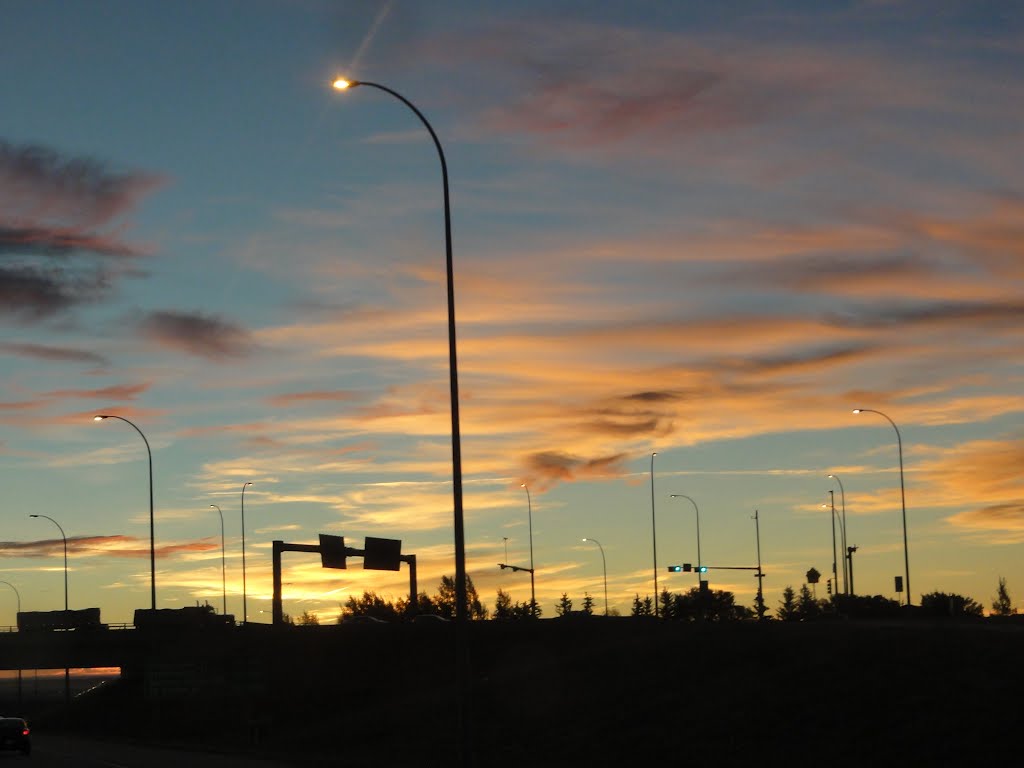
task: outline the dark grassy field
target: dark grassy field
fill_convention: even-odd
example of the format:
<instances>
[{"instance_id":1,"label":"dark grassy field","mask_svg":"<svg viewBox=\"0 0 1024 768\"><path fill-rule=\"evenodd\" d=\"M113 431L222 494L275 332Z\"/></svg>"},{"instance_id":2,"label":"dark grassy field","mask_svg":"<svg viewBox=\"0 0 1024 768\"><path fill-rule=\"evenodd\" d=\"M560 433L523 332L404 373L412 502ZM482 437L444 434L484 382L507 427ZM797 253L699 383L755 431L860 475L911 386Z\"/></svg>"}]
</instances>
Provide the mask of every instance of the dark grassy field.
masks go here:
<instances>
[{"instance_id":1,"label":"dark grassy field","mask_svg":"<svg viewBox=\"0 0 1024 768\"><path fill-rule=\"evenodd\" d=\"M478 766L749 764L753 760L794 765L1024 765L1024 754L1016 745L1020 720L1024 624L987 619L974 621L662 624L652 620L596 619L509 623L487 622L470 626L471 688L465 728ZM117 738L204 745L212 749L288 756L297 765L391 766L454 765L457 716L452 625L322 627L250 632L223 654L174 663L174 652L188 645L170 639L151 669L165 697L158 702L137 675L77 700L69 712L54 708L39 712L37 727L77 729Z\"/></svg>"}]
</instances>

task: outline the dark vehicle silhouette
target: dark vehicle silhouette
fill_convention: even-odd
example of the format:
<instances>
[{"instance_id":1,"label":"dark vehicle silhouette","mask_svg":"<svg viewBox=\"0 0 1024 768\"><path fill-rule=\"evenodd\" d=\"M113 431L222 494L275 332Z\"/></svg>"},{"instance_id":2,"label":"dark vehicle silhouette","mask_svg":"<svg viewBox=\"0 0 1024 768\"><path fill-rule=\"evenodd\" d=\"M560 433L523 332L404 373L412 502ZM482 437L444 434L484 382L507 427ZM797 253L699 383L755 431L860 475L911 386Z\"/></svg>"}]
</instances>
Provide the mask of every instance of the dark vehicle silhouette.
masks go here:
<instances>
[{"instance_id":1,"label":"dark vehicle silhouette","mask_svg":"<svg viewBox=\"0 0 1024 768\"><path fill-rule=\"evenodd\" d=\"M10 717L0 717L0 750L17 750L28 756L31 752L30 730L26 721L22 718Z\"/></svg>"}]
</instances>

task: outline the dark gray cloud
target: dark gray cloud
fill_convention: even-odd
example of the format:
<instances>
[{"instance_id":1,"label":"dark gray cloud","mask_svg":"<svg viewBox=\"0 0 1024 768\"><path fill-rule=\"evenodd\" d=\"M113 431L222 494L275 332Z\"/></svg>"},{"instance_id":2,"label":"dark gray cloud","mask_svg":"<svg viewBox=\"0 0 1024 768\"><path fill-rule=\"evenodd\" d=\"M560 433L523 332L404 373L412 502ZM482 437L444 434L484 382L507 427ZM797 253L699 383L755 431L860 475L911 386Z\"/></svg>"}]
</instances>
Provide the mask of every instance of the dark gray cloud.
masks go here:
<instances>
[{"instance_id":1,"label":"dark gray cloud","mask_svg":"<svg viewBox=\"0 0 1024 768\"><path fill-rule=\"evenodd\" d=\"M157 175L133 172L118 174L92 158L66 157L51 149L35 145L16 145L0 139L0 314L22 321L38 321L65 313L77 306L101 300L112 293L116 279L129 273L127 269L108 266L111 258L120 260L141 255L141 249L124 241L120 233L124 223L116 221L133 210L143 197L164 182Z\"/></svg>"},{"instance_id":2,"label":"dark gray cloud","mask_svg":"<svg viewBox=\"0 0 1024 768\"><path fill-rule=\"evenodd\" d=\"M570 481L583 477L613 477L619 475L623 470L627 454L618 453L607 456L588 458L579 457L558 451L543 451L531 454L526 458L527 470L531 478L536 479L541 487L547 487L559 481Z\"/></svg>"},{"instance_id":3,"label":"dark gray cloud","mask_svg":"<svg viewBox=\"0 0 1024 768\"><path fill-rule=\"evenodd\" d=\"M48 318L62 313L75 306L95 302L111 293L111 279L107 270L97 269L76 270L61 268L50 268L27 265L0 266L0 314L22 321L33 321Z\"/></svg>"},{"instance_id":4,"label":"dark gray cloud","mask_svg":"<svg viewBox=\"0 0 1024 768\"><path fill-rule=\"evenodd\" d=\"M886 327L894 325L935 326L958 325L1013 325L1018 327L1024 320L1024 302L1005 301L1001 302L985 301L938 301L911 305L874 306L851 309L841 314L831 314L827 320L837 327L870 328Z\"/></svg>"},{"instance_id":5,"label":"dark gray cloud","mask_svg":"<svg viewBox=\"0 0 1024 768\"><path fill-rule=\"evenodd\" d=\"M214 316L196 312L192 313L166 310L148 313L140 323L140 331L144 337L162 345L214 361L243 357L253 352L254 344L248 331L240 326Z\"/></svg>"},{"instance_id":6,"label":"dark gray cloud","mask_svg":"<svg viewBox=\"0 0 1024 768\"><path fill-rule=\"evenodd\" d=\"M59 362L78 362L106 368L110 362L103 356L91 351L45 345L10 343L0 343L0 353L10 354L22 357Z\"/></svg>"}]
</instances>

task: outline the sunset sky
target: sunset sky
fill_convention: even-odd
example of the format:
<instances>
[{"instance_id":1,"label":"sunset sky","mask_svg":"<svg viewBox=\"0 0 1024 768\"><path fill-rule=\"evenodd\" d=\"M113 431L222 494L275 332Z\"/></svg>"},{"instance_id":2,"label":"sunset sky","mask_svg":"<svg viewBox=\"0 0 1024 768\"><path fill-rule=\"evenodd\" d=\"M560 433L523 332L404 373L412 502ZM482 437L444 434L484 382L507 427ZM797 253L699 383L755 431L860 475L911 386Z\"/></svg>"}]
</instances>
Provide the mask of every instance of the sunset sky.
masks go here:
<instances>
[{"instance_id":1,"label":"sunset sky","mask_svg":"<svg viewBox=\"0 0 1024 768\"><path fill-rule=\"evenodd\" d=\"M25 611L63 608L62 541L51 516L68 534L70 607L100 607L105 622L125 622L150 599L146 446L127 423L91 418L109 412L135 422L153 447L158 607L222 603L219 504L226 520L228 612L242 615L240 492L244 482L249 620L270 622L271 540L314 544L321 533L403 539L403 553L417 554L422 591L454 572L443 209L438 155L414 113L377 89L331 90L336 74L386 84L414 102L434 125L447 157L451 185L468 572L489 608L499 587L527 601L529 575L499 570L498 562L529 563L527 483L531 492L537 597L547 617L564 591L579 605L586 591L602 603L601 542L611 605L627 614L634 595L653 594L651 452L660 586L681 592L697 584L693 574L668 574L666 565L697 561L694 506L700 509L701 549L710 584L751 606L757 586L751 572L714 566L756 566L754 511L759 510L767 606L811 569L832 571L831 472L842 480L857 593L891 597L904 564L897 434L876 409L896 422L902 435L912 600L936 590L969 595L989 608L1002 575L1016 605L1024 592L1024 6L994 2L465 2L258 0L178 3L110 0L85 3L6 3L0 29L0 462L3 490L0 579L17 586ZM285 554L285 612L334 618L348 595L369 589L393 600L407 592L407 573L323 570L316 555ZM0 625L15 624L15 594L0 584Z\"/></svg>"}]
</instances>

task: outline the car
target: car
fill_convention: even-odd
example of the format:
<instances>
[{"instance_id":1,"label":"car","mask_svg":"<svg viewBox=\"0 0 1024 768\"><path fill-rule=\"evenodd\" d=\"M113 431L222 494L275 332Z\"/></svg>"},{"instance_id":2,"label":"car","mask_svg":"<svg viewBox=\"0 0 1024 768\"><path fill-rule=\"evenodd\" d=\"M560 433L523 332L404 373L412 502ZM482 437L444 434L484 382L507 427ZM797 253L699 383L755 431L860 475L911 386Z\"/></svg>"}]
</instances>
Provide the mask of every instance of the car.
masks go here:
<instances>
[{"instance_id":1,"label":"car","mask_svg":"<svg viewBox=\"0 0 1024 768\"><path fill-rule=\"evenodd\" d=\"M450 623L450 619L436 614L417 614L412 619L412 623L443 624Z\"/></svg>"},{"instance_id":2,"label":"car","mask_svg":"<svg viewBox=\"0 0 1024 768\"><path fill-rule=\"evenodd\" d=\"M31 752L30 728L24 719L16 717L0 717L0 750L17 750L28 756Z\"/></svg>"},{"instance_id":3,"label":"car","mask_svg":"<svg viewBox=\"0 0 1024 768\"><path fill-rule=\"evenodd\" d=\"M370 615L362 614L347 614L342 619L341 623L346 625L351 624L365 624L380 625L390 623L386 621Z\"/></svg>"}]
</instances>

